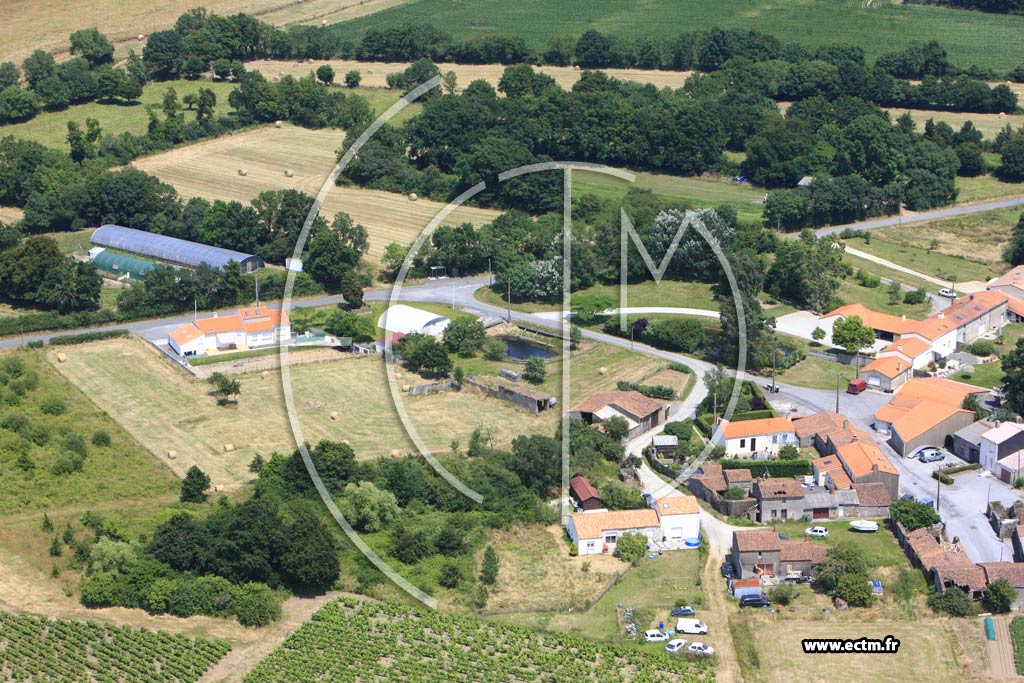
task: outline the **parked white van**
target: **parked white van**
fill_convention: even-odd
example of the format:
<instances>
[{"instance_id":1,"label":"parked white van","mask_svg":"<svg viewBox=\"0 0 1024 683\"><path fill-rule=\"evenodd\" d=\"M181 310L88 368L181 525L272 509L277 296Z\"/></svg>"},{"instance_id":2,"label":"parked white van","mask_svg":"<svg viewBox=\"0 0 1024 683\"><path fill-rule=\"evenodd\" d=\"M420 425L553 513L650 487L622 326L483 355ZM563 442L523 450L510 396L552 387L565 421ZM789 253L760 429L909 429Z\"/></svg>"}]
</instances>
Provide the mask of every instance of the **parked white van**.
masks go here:
<instances>
[{"instance_id":1,"label":"parked white van","mask_svg":"<svg viewBox=\"0 0 1024 683\"><path fill-rule=\"evenodd\" d=\"M675 630L680 633L689 634L708 634L708 629L707 625L697 619L678 619Z\"/></svg>"}]
</instances>

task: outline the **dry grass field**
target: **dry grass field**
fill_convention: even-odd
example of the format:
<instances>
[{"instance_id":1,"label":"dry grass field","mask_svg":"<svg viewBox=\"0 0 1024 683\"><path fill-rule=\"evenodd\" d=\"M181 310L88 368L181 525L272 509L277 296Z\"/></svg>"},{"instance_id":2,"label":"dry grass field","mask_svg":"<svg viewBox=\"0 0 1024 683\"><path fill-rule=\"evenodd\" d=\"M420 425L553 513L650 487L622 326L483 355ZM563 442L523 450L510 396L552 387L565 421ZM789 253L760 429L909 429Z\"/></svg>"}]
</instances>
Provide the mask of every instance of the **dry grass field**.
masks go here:
<instances>
[{"instance_id":1,"label":"dry grass field","mask_svg":"<svg viewBox=\"0 0 1024 683\"><path fill-rule=\"evenodd\" d=\"M23 219L24 214L23 210L17 207L0 206L0 222L9 223Z\"/></svg>"},{"instance_id":2,"label":"dry grass field","mask_svg":"<svg viewBox=\"0 0 1024 683\"><path fill-rule=\"evenodd\" d=\"M337 150L345 133L334 129L310 130L288 125L282 128L266 127L184 147L134 161L133 165L171 184L185 197L198 196L207 198L247 202L264 190L293 188L315 195L335 164ZM370 242L369 257L379 259L388 243L410 244L443 207L442 203L421 199L414 202L399 194L349 187L334 187L324 203L320 212L329 218L339 211L345 211L368 229ZM446 221L452 224L468 221L478 225L490 221L498 215L497 211L462 206ZM293 177L284 177L285 168L293 172ZM237 175L240 168L245 169L247 176Z\"/></svg>"},{"instance_id":3,"label":"dry grass field","mask_svg":"<svg viewBox=\"0 0 1024 683\"><path fill-rule=\"evenodd\" d=\"M184 374L138 340L119 340L78 346L65 351L68 360L57 368L88 395L180 476L194 463L210 475L214 484L234 488L252 478L246 467L255 454L288 453L295 447L287 417L280 373L274 371L266 381L259 375L240 375L241 391L237 406L218 406L207 385L190 381ZM391 454L392 450L410 451L413 447L397 416L388 391L384 362L377 357L363 357L293 367L291 371L296 409L305 440L314 443L322 439L347 440L363 459ZM554 433L556 413L537 416L516 410L506 403L495 400L482 401L476 392L464 391L424 397L406 397L404 404L429 449L447 451L453 438L465 443L476 426L488 432L497 446L507 446L515 436L526 433ZM405 372L398 376L399 385L413 381ZM330 420L331 412L338 412L338 420ZM168 459L168 452L174 450L177 458ZM223 450L230 443L232 452Z\"/></svg>"},{"instance_id":4,"label":"dry grass field","mask_svg":"<svg viewBox=\"0 0 1024 683\"><path fill-rule=\"evenodd\" d=\"M333 67L340 81L343 74L353 69L359 70L362 77L361 86L387 87L386 77L389 73L402 71L410 65L406 62L362 62L353 60L301 61L273 60L257 60L247 63L247 69L260 71L270 80L286 75L302 76L317 68L321 64L328 63ZM633 69L602 69L605 73L614 78L652 84L658 87L681 88L692 72ZM483 79L496 86L506 67L499 64L477 65L441 63L437 65L442 72L455 71L459 88L464 87L474 80ZM542 66L535 69L552 77L562 88L569 89L580 77L581 70L574 67Z\"/></svg>"},{"instance_id":5,"label":"dry grass field","mask_svg":"<svg viewBox=\"0 0 1024 683\"><path fill-rule=\"evenodd\" d=\"M1015 129L1024 125L1024 115L1011 113L999 114L987 114L918 110L894 108L886 108L894 120L905 113L909 112L916 123L919 131L922 130L927 120L932 119L937 122L943 121L958 131L966 121L971 121L976 129L982 132L985 138L991 140L1003 128L1007 125L1012 125ZM1024 98L1024 93L1018 92L1018 98Z\"/></svg>"},{"instance_id":6,"label":"dry grass field","mask_svg":"<svg viewBox=\"0 0 1024 683\"><path fill-rule=\"evenodd\" d=\"M1009 240L1013 226L1017 223L1024 208L1009 208L936 221L884 228L876 231L877 236L887 241L961 258L981 262L998 271L1008 267L1002 261L1002 253Z\"/></svg>"}]
</instances>

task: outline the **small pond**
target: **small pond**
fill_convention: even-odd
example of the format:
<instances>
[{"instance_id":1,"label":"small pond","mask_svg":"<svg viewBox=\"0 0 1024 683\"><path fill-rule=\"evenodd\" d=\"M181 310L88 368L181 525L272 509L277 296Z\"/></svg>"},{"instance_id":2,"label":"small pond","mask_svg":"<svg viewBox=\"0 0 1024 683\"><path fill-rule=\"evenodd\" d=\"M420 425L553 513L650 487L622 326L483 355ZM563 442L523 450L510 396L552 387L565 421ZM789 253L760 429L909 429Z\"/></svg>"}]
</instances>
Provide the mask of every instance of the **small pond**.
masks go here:
<instances>
[{"instance_id":1,"label":"small pond","mask_svg":"<svg viewBox=\"0 0 1024 683\"><path fill-rule=\"evenodd\" d=\"M520 360L524 360L531 357L552 358L556 356L555 352L547 347L532 343L521 338L507 337L502 339L506 345L506 354L511 358Z\"/></svg>"}]
</instances>

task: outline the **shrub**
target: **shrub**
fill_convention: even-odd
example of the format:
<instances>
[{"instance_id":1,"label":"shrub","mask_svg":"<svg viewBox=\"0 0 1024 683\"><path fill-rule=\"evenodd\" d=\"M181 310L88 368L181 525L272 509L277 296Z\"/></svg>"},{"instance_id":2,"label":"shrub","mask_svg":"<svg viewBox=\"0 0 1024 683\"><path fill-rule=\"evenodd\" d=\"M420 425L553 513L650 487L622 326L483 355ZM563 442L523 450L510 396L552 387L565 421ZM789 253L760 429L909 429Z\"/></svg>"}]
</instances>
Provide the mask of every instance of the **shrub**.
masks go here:
<instances>
[{"instance_id":1,"label":"shrub","mask_svg":"<svg viewBox=\"0 0 1024 683\"><path fill-rule=\"evenodd\" d=\"M1017 616L1011 620L1009 628L1014 657L1015 668L1018 675L1024 675L1024 617Z\"/></svg>"},{"instance_id":2,"label":"shrub","mask_svg":"<svg viewBox=\"0 0 1024 683\"><path fill-rule=\"evenodd\" d=\"M931 505L911 500L900 499L892 502L890 506L890 518L904 527L907 531L911 531L938 523L941 518Z\"/></svg>"},{"instance_id":3,"label":"shrub","mask_svg":"<svg viewBox=\"0 0 1024 683\"><path fill-rule=\"evenodd\" d=\"M60 454L52 468L52 472L56 475L66 475L81 471L84 466L84 456L78 453L70 452Z\"/></svg>"},{"instance_id":4,"label":"shrub","mask_svg":"<svg viewBox=\"0 0 1024 683\"><path fill-rule=\"evenodd\" d=\"M534 356L527 359L524 365L523 378L528 382L532 384L538 385L544 382L546 375L546 370L544 360L538 357Z\"/></svg>"},{"instance_id":5,"label":"shrub","mask_svg":"<svg viewBox=\"0 0 1024 683\"><path fill-rule=\"evenodd\" d=\"M908 305L917 305L925 303L928 299L927 290L921 289L906 292L903 298L904 303Z\"/></svg>"},{"instance_id":6,"label":"shrub","mask_svg":"<svg viewBox=\"0 0 1024 683\"><path fill-rule=\"evenodd\" d=\"M49 342L52 346L69 345L76 345L101 340L117 338L124 338L128 337L130 333L126 330L106 330L101 331L70 335L65 335L51 338Z\"/></svg>"},{"instance_id":7,"label":"shrub","mask_svg":"<svg viewBox=\"0 0 1024 683\"><path fill-rule=\"evenodd\" d=\"M985 608L989 611L995 613L1005 613L1010 611L1011 607L1017 596L1015 588L1003 577L989 584L987 594L984 601Z\"/></svg>"},{"instance_id":8,"label":"shrub","mask_svg":"<svg viewBox=\"0 0 1024 683\"><path fill-rule=\"evenodd\" d=\"M864 574L856 573L847 573L840 576L836 588L836 595L847 602L852 607L870 607L874 601L874 597L870 583Z\"/></svg>"},{"instance_id":9,"label":"shrub","mask_svg":"<svg viewBox=\"0 0 1024 683\"><path fill-rule=\"evenodd\" d=\"M94 446L103 447L107 447L111 445L111 438L108 432L104 430L96 430L93 435L91 441Z\"/></svg>"},{"instance_id":10,"label":"shrub","mask_svg":"<svg viewBox=\"0 0 1024 683\"><path fill-rule=\"evenodd\" d=\"M930 596L927 601L928 606L934 611L952 616L961 617L971 616L977 612L977 606L965 592L956 586L945 589L942 593L936 593Z\"/></svg>"},{"instance_id":11,"label":"shrub","mask_svg":"<svg viewBox=\"0 0 1024 683\"><path fill-rule=\"evenodd\" d=\"M790 583L781 583L771 588L769 592L769 597L773 602L783 606L789 605L796 596L796 587Z\"/></svg>"},{"instance_id":12,"label":"shrub","mask_svg":"<svg viewBox=\"0 0 1024 683\"><path fill-rule=\"evenodd\" d=\"M682 363L673 361L668 364L667 368L670 370L686 374L689 374L691 371L690 367Z\"/></svg>"},{"instance_id":13,"label":"shrub","mask_svg":"<svg viewBox=\"0 0 1024 683\"><path fill-rule=\"evenodd\" d=\"M726 500L740 500L748 496L747 495L744 489L737 487L728 487L722 494L722 498Z\"/></svg>"},{"instance_id":14,"label":"shrub","mask_svg":"<svg viewBox=\"0 0 1024 683\"><path fill-rule=\"evenodd\" d=\"M980 339L965 345L964 344L963 350L968 353L982 358L994 355L996 351L995 343L991 340L984 339Z\"/></svg>"},{"instance_id":15,"label":"shrub","mask_svg":"<svg viewBox=\"0 0 1024 683\"><path fill-rule=\"evenodd\" d=\"M502 361L505 357L505 346L500 340L493 338L489 338L483 343L482 348L483 355L485 359L493 361Z\"/></svg>"},{"instance_id":16,"label":"shrub","mask_svg":"<svg viewBox=\"0 0 1024 683\"><path fill-rule=\"evenodd\" d=\"M443 587L452 589L458 587L462 580L462 573L458 565L454 562L448 561L443 564L438 579L438 584Z\"/></svg>"},{"instance_id":17,"label":"shrub","mask_svg":"<svg viewBox=\"0 0 1024 683\"><path fill-rule=\"evenodd\" d=\"M281 617L281 605L269 587L261 583L249 583L237 588L231 604L232 610L241 625L249 627L257 627L266 625Z\"/></svg>"},{"instance_id":18,"label":"shrub","mask_svg":"<svg viewBox=\"0 0 1024 683\"><path fill-rule=\"evenodd\" d=\"M624 533L618 539L614 554L622 560L627 561L635 565L642 559L647 550L647 540L644 536L634 533Z\"/></svg>"},{"instance_id":19,"label":"shrub","mask_svg":"<svg viewBox=\"0 0 1024 683\"><path fill-rule=\"evenodd\" d=\"M693 431L693 423L688 417L686 420L669 422L664 427L664 434L671 436L676 436L681 444L691 440Z\"/></svg>"},{"instance_id":20,"label":"shrub","mask_svg":"<svg viewBox=\"0 0 1024 683\"><path fill-rule=\"evenodd\" d=\"M64 414L67 410L67 406L64 400L58 397L52 396L50 397L44 398L40 404L40 410L47 415L56 416Z\"/></svg>"},{"instance_id":21,"label":"shrub","mask_svg":"<svg viewBox=\"0 0 1024 683\"><path fill-rule=\"evenodd\" d=\"M62 437L61 446L64 450L84 457L86 454L86 445L81 435L75 432L68 432Z\"/></svg>"},{"instance_id":22,"label":"shrub","mask_svg":"<svg viewBox=\"0 0 1024 683\"><path fill-rule=\"evenodd\" d=\"M768 461L758 461L755 466L759 474L767 471L769 477L791 478L797 476L811 475L811 463L806 460L770 460ZM751 461L739 459L721 460L722 469L747 469L751 467Z\"/></svg>"},{"instance_id":23,"label":"shrub","mask_svg":"<svg viewBox=\"0 0 1024 683\"><path fill-rule=\"evenodd\" d=\"M880 286L881 280L879 276L859 268L856 273L856 280L859 285L869 288L876 288Z\"/></svg>"}]
</instances>

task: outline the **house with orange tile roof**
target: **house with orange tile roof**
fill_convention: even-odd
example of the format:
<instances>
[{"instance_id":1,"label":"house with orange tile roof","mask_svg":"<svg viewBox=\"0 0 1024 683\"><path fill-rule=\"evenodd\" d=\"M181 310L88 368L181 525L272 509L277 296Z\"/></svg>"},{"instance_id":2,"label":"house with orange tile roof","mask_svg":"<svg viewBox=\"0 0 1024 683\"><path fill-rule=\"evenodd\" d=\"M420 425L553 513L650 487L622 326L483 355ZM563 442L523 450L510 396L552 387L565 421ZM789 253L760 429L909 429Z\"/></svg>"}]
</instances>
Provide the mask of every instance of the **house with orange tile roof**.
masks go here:
<instances>
[{"instance_id":1,"label":"house with orange tile roof","mask_svg":"<svg viewBox=\"0 0 1024 683\"><path fill-rule=\"evenodd\" d=\"M568 515L566 519L566 529L570 537L577 547L579 555L595 555L604 552L614 552L619 537L627 533L638 534L645 537L649 543L655 543L661 539L661 525L657 513L654 509L647 508L636 510L604 511L586 512Z\"/></svg>"},{"instance_id":2,"label":"house with orange tile roof","mask_svg":"<svg viewBox=\"0 0 1024 683\"><path fill-rule=\"evenodd\" d=\"M900 316L874 311L859 303L842 306L821 316L819 320L819 326L829 331L838 318L848 319L855 316L859 318L864 325L873 329L877 338L882 340L891 341L895 340L898 336L911 330L919 322L904 316Z\"/></svg>"},{"instance_id":3,"label":"house with orange tile roof","mask_svg":"<svg viewBox=\"0 0 1024 683\"><path fill-rule=\"evenodd\" d=\"M770 529L763 529L739 530L733 532L731 557L737 579L757 578L763 576L774 576L780 568L782 544L777 532Z\"/></svg>"},{"instance_id":4,"label":"house with orange tile roof","mask_svg":"<svg viewBox=\"0 0 1024 683\"><path fill-rule=\"evenodd\" d=\"M700 534L700 508L696 497L689 495L674 495L654 500L650 506L657 512L662 532L662 540L672 543L682 542L686 539L699 538Z\"/></svg>"},{"instance_id":5,"label":"house with orange tile roof","mask_svg":"<svg viewBox=\"0 0 1024 683\"><path fill-rule=\"evenodd\" d=\"M989 390L941 378L928 377L910 379L890 402L877 410L874 414L876 431L889 433L889 443L899 455L906 456L924 445L943 446L947 435L952 434L974 422L974 412L960 408L966 396L985 394Z\"/></svg>"},{"instance_id":6,"label":"house with orange tile roof","mask_svg":"<svg viewBox=\"0 0 1024 683\"><path fill-rule=\"evenodd\" d=\"M871 483L879 483L884 485L891 501L898 497L899 479L899 472L881 449L873 440L869 442L859 440L838 448L837 455L845 472L854 484Z\"/></svg>"},{"instance_id":7,"label":"house with orange tile roof","mask_svg":"<svg viewBox=\"0 0 1024 683\"><path fill-rule=\"evenodd\" d=\"M570 418L582 420L590 425L597 425L614 417L623 417L629 427L629 438L644 433L664 422L667 417L669 408L668 404L645 396L637 391L604 391L596 393L588 399L574 406L569 409Z\"/></svg>"},{"instance_id":8,"label":"house with orange tile roof","mask_svg":"<svg viewBox=\"0 0 1024 683\"><path fill-rule=\"evenodd\" d=\"M859 370L858 376L866 382L869 387L885 391L896 391L912 378L914 368L910 361L900 356L895 355L878 356Z\"/></svg>"},{"instance_id":9,"label":"house with orange tile roof","mask_svg":"<svg viewBox=\"0 0 1024 683\"><path fill-rule=\"evenodd\" d=\"M719 444L724 446L727 455L746 457L775 457L783 446L788 445L798 446L798 442L793 422L783 417L775 417L751 420L737 421L722 421L716 431L715 435Z\"/></svg>"},{"instance_id":10,"label":"house with orange tile roof","mask_svg":"<svg viewBox=\"0 0 1024 683\"><path fill-rule=\"evenodd\" d=\"M834 454L813 460L811 464L814 480L816 484L829 490L843 490L851 488L853 483L838 456Z\"/></svg>"},{"instance_id":11,"label":"house with orange tile roof","mask_svg":"<svg viewBox=\"0 0 1024 683\"><path fill-rule=\"evenodd\" d=\"M860 438L872 439L870 433L853 425L846 417L840 414L828 411L824 411L811 415L793 419L795 431L799 440L800 447L813 447L823 456L833 455L838 447Z\"/></svg>"},{"instance_id":12,"label":"house with orange tile roof","mask_svg":"<svg viewBox=\"0 0 1024 683\"><path fill-rule=\"evenodd\" d=\"M279 309L270 309L264 306L255 306L241 309L233 313L222 315L215 313L212 317L196 319L171 331L168 337L168 346L181 357L202 356L220 352L261 348L277 345L283 340L291 340L291 327L287 313Z\"/></svg>"},{"instance_id":13,"label":"house with orange tile roof","mask_svg":"<svg viewBox=\"0 0 1024 683\"><path fill-rule=\"evenodd\" d=\"M1001 293L1008 297L1008 316L1011 320L1019 322L1024 320L1024 265L1018 265L1000 277L989 282L987 289Z\"/></svg>"}]
</instances>

